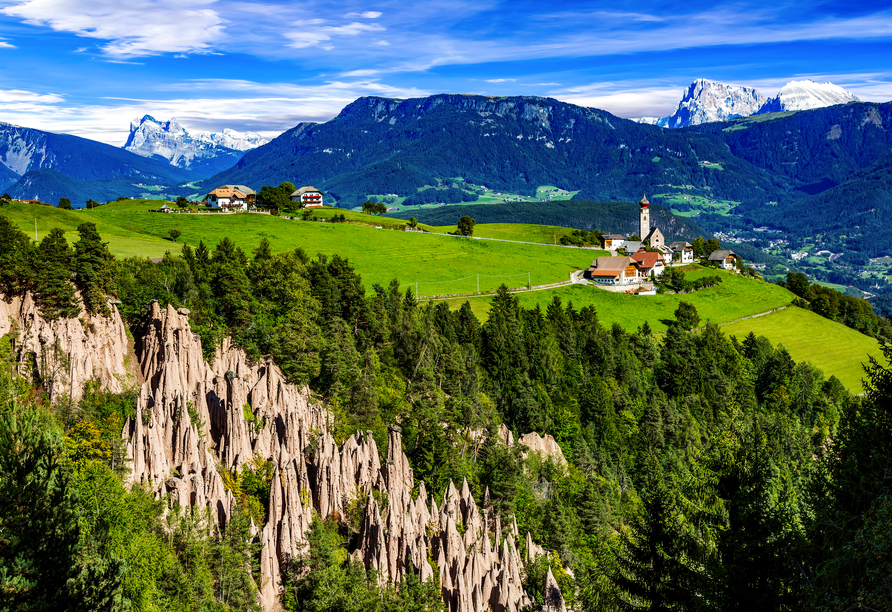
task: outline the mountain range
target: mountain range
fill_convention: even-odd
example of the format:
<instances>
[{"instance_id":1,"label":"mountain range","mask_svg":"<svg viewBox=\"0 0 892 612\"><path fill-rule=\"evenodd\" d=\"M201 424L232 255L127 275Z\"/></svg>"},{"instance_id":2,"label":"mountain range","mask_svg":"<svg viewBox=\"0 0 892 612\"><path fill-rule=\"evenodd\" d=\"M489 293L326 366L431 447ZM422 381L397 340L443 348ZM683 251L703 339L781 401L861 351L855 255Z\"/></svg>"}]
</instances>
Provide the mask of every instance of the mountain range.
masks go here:
<instances>
[{"instance_id":1,"label":"mountain range","mask_svg":"<svg viewBox=\"0 0 892 612\"><path fill-rule=\"evenodd\" d=\"M697 79L685 90L676 110L672 115L660 118L652 117L638 118L637 122L672 128L678 128L712 122L718 122L767 113L809 110L859 101L855 95L832 83L816 83L810 80L792 81L783 86L775 97L769 99L756 89L749 87L732 86L704 79Z\"/></svg>"},{"instance_id":2,"label":"mountain range","mask_svg":"<svg viewBox=\"0 0 892 612\"><path fill-rule=\"evenodd\" d=\"M234 165L246 151L265 144L268 140L253 132L242 133L226 128L221 133L201 132L188 132L174 117L165 122L157 120L148 114L139 119L135 119L131 122L129 135L124 149L141 156L160 158L177 167L189 170L202 178L208 177Z\"/></svg>"},{"instance_id":3,"label":"mountain range","mask_svg":"<svg viewBox=\"0 0 892 612\"><path fill-rule=\"evenodd\" d=\"M89 198L102 202L107 196L113 199L119 195L137 195L144 185L174 185L199 178L190 171L175 167L163 160L146 158L113 146L78 137L0 123L0 189L17 198L41 200L56 203L60 197L69 197L77 206Z\"/></svg>"}]
</instances>

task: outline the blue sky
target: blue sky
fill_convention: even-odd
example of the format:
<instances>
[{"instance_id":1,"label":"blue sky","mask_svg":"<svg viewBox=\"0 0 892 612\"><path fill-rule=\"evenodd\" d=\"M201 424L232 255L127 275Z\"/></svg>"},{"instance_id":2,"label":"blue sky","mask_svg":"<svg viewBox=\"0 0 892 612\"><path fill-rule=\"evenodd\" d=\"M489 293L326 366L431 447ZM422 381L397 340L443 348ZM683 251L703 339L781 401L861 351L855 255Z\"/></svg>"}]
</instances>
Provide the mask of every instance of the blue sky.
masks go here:
<instances>
[{"instance_id":1,"label":"blue sky","mask_svg":"<svg viewBox=\"0 0 892 612\"><path fill-rule=\"evenodd\" d=\"M148 113L162 120L176 116L189 130L252 130L271 137L303 121L325 121L359 96L412 97L444 92L496 95L540 95L607 110L624 117L670 115L690 81L700 77L756 88L770 96L792 78L831 81L870 101L892 101L892 6L887 0L808 2L634 1L546 3L521 0L450 0L362 2L287 2L208 0L0 0L0 121L87 137L117 145L125 142L130 120Z\"/></svg>"}]
</instances>

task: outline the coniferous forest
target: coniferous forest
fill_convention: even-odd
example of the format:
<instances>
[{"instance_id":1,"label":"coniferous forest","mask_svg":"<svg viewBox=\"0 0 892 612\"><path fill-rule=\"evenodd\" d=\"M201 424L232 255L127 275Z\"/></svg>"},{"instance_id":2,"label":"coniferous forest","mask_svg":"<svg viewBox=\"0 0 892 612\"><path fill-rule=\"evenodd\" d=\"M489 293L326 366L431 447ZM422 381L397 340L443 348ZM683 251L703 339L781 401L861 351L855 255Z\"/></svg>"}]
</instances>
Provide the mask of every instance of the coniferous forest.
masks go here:
<instances>
[{"instance_id":1,"label":"coniferous forest","mask_svg":"<svg viewBox=\"0 0 892 612\"><path fill-rule=\"evenodd\" d=\"M488 487L493 506L548 551L525 568L525 589L539 605L549 566L572 610L887 610L892 597L892 373L887 362L868 364L866 394L857 397L807 363L795 363L787 352L760 337L730 338L686 304L660 338L645 326L633 332L600 323L597 311L554 300L546 309L525 309L503 288L494 299L488 320L477 320L468 303L453 312L446 304L420 302L397 282L368 288L347 260L301 252L276 253L268 242L248 254L229 239L168 254L160 261L113 258L93 225L85 222L74 237L54 230L37 245L0 216L0 293L7 297L31 292L45 318L77 316L80 295L88 312L101 314L112 295L127 325L138 330L152 299L187 309L208 358L228 335L254 359L271 356L293 383L306 384L334 416L334 432L339 443L358 430L371 430L381 452L386 454L388 425L398 424L414 474L436 495L465 478L477 500ZM135 390L114 394L89 383L79 403L50 393L51 384L8 336L0 340L0 610L258 610L255 594L259 555L250 524L262 524L269 500L270 465L262 458L223 478L240 505L225 530L214 529L207 515L123 485L128 467L120 435L124 420L134 415ZM375 576L348 556L356 521L349 514L340 521L313 519L307 554L294 558L282 577L286 610L440 610L438 585L410 578L395 586L380 586ZM556 438L567 465L497 442L501 423L518 435L533 431Z\"/></svg>"}]
</instances>

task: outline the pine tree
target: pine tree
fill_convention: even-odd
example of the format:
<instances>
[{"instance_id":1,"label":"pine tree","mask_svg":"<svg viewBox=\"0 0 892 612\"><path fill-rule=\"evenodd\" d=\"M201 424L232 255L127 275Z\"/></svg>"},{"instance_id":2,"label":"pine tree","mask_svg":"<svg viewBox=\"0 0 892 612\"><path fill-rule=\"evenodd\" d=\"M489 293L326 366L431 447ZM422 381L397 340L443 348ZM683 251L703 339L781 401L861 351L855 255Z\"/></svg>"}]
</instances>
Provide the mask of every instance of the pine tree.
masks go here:
<instances>
[{"instance_id":1,"label":"pine tree","mask_svg":"<svg viewBox=\"0 0 892 612\"><path fill-rule=\"evenodd\" d=\"M75 501L68 477L60 464L63 454L61 439L41 426L37 412L29 407L3 407L0 411L0 594L0 610L32 610L77 609L70 590L69 580L74 580L79 532Z\"/></svg>"},{"instance_id":2,"label":"pine tree","mask_svg":"<svg viewBox=\"0 0 892 612\"><path fill-rule=\"evenodd\" d=\"M8 217L0 215L0 294L7 298L21 294L34 288L34 245L22 231L18 229Z\"/></svg>"},{"instance_id":3,"label":"pine tree","mask_svg":"<svg viewBox=\"0 0 892 612\"><path fill-rule=\"evenodd\" d=\"M623 535L624 550L619 561L620 572L611 579L626 596L621 606L628 610L646 610L650 612L695 609L698 605L697 583L698 579L699 547L686 523L681 495L672 482L670 474L665 473L654 457L647 459L647 477L641 488L642 496L640 511L631 521L628 533Z\"/></svg>"},{"instance_id":4,"label":"pine tree","mask_svg":"<svg viewBox=\"0 0 892 612\"><path fill-rule=\"evenodd\" d=\"M72 261L73 255L61 229L54 228L41 242L37 250L36 299L43 316L49 319L75 317L79 312L75 294L76 289L70 281L72 274Z\"/></svg>"},{"instance_id":5,"label":"pine tree","mask_svg":"<svg viewBox=\"0 0 892 612\"><path fill-rule=\"evenodd\" d=\"M87 311L92 314L101 314L107 317L110 313L106 301L106 296L112 292L115 274L114 259L108 249L107 243L103 243L94 223L84 223L78 226L79 240L74 244L75 254L74 265L76 274L75 283L80 291Z\"/></svg>"}]
</instances>

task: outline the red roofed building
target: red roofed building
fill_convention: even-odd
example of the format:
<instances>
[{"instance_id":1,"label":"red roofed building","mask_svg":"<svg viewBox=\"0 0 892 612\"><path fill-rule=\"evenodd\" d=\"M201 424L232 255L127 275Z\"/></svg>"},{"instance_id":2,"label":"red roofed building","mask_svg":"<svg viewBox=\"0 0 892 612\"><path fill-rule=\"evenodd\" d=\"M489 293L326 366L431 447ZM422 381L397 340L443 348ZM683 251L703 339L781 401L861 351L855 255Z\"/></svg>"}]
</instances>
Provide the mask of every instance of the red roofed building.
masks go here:
<instances>
[{"instance_id":1,"label":"red roofed building","mask_svg":"<svg viewBox=\"0 0 892 612\"><path fill-rule=\"evenodd\" d=\"M655 252L638 251L631 256L632 260L638 268L639 274L642 278L649 278L652 274L656 277L660 276L664 270L664 261L661 253Z\"/></svg>"}]
</instances>

